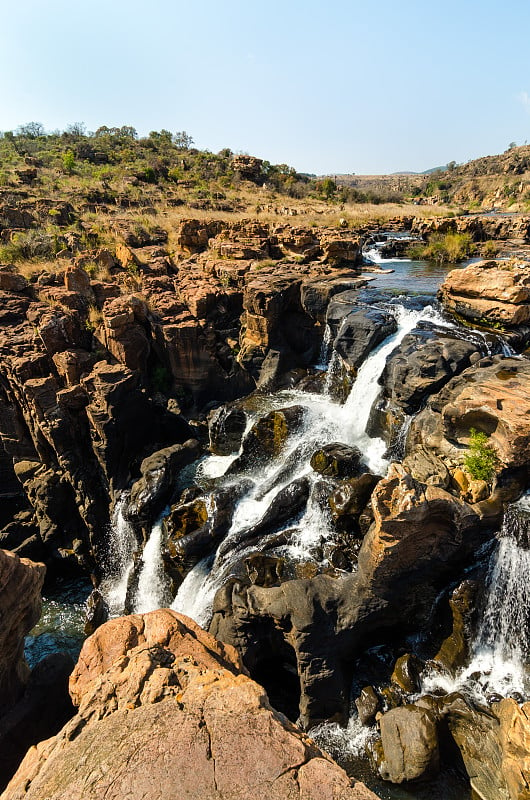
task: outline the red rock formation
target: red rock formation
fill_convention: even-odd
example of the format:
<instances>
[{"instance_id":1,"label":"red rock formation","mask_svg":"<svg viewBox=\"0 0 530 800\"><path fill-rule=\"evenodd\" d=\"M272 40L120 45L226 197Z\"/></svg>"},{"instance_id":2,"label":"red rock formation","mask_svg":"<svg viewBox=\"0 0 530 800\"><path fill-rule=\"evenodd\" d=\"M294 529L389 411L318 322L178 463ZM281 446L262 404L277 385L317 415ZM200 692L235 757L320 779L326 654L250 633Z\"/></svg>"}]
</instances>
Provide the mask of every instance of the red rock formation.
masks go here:
<instances>
[{"instance_id":1,"label":"red rock formation","mask_svg":"<svg viewBox=\"0 0 530 800\"><path fill-rule=\"evenodd\" d=\"M71 692L79 712L57 736L31 749L4 793L1 800L83 797L83 800L117 800L125 796L145 800L232 800L260 795L271 800L375 800L375 796L361 784L353 781L310 740L269 707L264 690L243 674L238 654L231 648L221 644L186 617L164 610L110 621L86 641L71 680Z\"/></svg>"}]
</instances>

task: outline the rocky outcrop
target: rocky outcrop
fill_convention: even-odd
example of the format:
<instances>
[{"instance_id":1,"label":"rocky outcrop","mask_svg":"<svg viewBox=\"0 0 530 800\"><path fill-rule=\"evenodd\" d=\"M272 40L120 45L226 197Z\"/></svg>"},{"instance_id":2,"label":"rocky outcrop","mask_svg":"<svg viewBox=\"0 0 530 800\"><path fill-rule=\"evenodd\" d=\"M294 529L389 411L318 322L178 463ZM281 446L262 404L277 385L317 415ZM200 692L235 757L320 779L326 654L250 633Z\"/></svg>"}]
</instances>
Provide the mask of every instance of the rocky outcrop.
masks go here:
<instances>
[{"instance_id":1,"label":"rocky outcrop","mask_svg":"<svg viewBox=\"0 0 530 800\"><path fill-rule=\"evenodd\" d=\"M225 800L259 794L269 798L311 800L325 796L333 800L372 800L375 796L359 782L352 782L334 762L269 706L263 690L244 674L236 651L219 643L190 620L170 611L160 611L145 615L122 618L103 625L85 644L69 685L78 713L59 735L31 749L1 798L11 800L51 797L66 799L78 794L86 798L142 798L146 800L169 800L184 797L200 800Z\"/></svg>"},{"instance_id":2,"label":"rocky outcrop","mask_svg":"<svg viewBox=\"0 0 530 800\"><path fill-rule=\"evenodd\" d=\"M318 575L311 580L292 580L270 588L251 586L238 579L219 591L214 604L214 614L210 630L221 640L237 645L251 674L261 673L272 685L294 661L300 680L300 720L307 725L329 718L345 719L354 663L367 641L374 643L393 627L402 636L429 623L432 607L439 589L449 577L459 573L484 536L484 527L476 510L443 489L419 483L401 467L392 464L388 475L376 485L372 497L374 522L364 539L358 555L357 573L340 576ZM263 673L260 665L267 660L269 673Z\"/></svg>"},{"instance_id":3,"label":"rocky outcrop","mask_svg":"<svg viewBox=\"0 0 530 800\"><path fill-rule=\"evenodd\" d=\"M389 356L381 378L384 396L389 400L390 408L395 411L400 409L404 414L410 415L418 411L426 398L436 393L455 375L460 373L481 357L475 343L464 339L450 329L423 324L405 336L400 344Z\"/></svg>"},{"instance_id":4,"label":"rocky outcrop","mask_svg":"<svg viewBox=\"0 0 530 800\"><path fill-rule=\"evenodd\" d=\"M497 499L507 501L514 498L528 485L527 468L530 456L530 427L526 411L530 376L530 363L527 359L508 358L494 356L482 360L453 379L436 395L430 399L425 409L414 419L408 434L405 463L417 479L448 485L452 475L461 465L469 444L471 427L486 434L498 460L497 467L499 492L504 485L502 496ZM517 480L512 486L512 496L506 480Z\"/></svg>"},{"instance_id":5,"label":"rocky outcrop","mask_svg":"<svg viewBox=\"0 0 530 800\"><path fill-rule=\"evenodd\" d=\"M2 622L0 629L0 707L3 713L18 700L29 678L29 668L24 657L24 638L38 621L41 610L41 598L40 594L45 574L45 568L43 564L34 563L26 559L21 559L9 551L0 550L0 618Z\"/></svg>"},{"instance_id":6,"label":"rocky outcrop","mask_svg":"<svg viewBox=\"0 0 530 800\"><path fill-rule=\"evenodd\" d=\"M507 261L498 260L475 263L463 269L454 270L448 274L439 291L440 299L448 311L474 323L511 327L528 324L530 320L530 267L527 262Z\"/></svg>"},{"instance_id":7,"label":"rocky outcrop","mask_svg":"<svg viewBox=\"0 0 530 800\"><path fill-rule=\"evenodd\" d=\"M392 315L377 309L359 305L355 302L351 302L352 294L348 292L339 294L332 300L327 313L327 322L330 326L334 337L333 347L348 367L356 371L374 348L388 336L397 330L397 324L395 319Z\"/></svg>"}]
</instances>

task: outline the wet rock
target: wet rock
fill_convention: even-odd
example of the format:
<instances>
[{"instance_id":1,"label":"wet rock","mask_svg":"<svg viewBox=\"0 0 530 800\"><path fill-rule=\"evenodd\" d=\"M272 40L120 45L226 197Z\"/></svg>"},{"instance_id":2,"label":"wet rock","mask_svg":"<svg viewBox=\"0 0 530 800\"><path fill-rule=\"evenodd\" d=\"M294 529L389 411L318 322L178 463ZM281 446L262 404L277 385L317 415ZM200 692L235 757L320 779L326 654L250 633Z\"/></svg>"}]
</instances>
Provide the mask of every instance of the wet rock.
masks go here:
<instances>
[{"instance_id":1,"label":"wet rock","mask_svg":"<svg viewBox=\"0 0 530 800\"><path fill-rule=\"evenodd\" d=\"M434 659L452 674L459 668L465 666L469 661L473 636L472 616L475 609L475 601L477 590L476 582L465 580L454 589L449 601L452 617L452 629L450 634L443 642Z\"/></svg>"},{"instance_id":2,"label":"wet rock","mask_svg":"<svg viewBox=\"0 0 530 800\"><path fill-rule=\"evenodd\" d=\"M488 325L502 324L511 327L530 323L530 268L527 262L508 261L498 260L475 263L463 269L454 270L448 274L439 291L440 298L448 311L473 322Z\"/></svg>"},{"instance_id":3,"label":"wet rock","mask_svg":"<svg viewBox=\"0 0 530 800\"><path fill-rule=\"evenodd\" d=\"M165 563L166 569L172 578L175 589L179 586L186 574L203 558L210 554L220 544L230 528L234 510L238 500L248 489L248 482L242 481L236 485L219 490L213 494L209 500L198 498L187 503L172 507L170 513L163 521L164 538L166 543Z\"/></svg>"},{"instance_id":4,"label":"wet rock","mask_svg":"<svg viewBox=\"0 0 530 800\"><path fill-rule=\"evenodd\" d=\"M324 446L318 450L312 455L310 463L312 468L317 472L327 477L344 478L350 478L359 474L363 457L362 453L355 447L351 447L341 443L333 443Z\"/></svg>"},{"instance_id":5,"label":"wet rock","mask_svg":"<svg viewBox=\"0 0 530 800\"><path fill-rule=\"evenodd\" d=\"M332 518L340 530L356 530L359 517L367 505L374 489L381 477L368 473L364 473L358 477L343 481L339 485L329 496L328 500Z\"/></svg>"},{"instance_id":6,"label":"wet rock","mask_svg":"<svg viewBox=\"0 0 530 800\"><path fill-rule=\"evenodd\" d=\"M347 365L352 369L357 370L372 350L388 336L397 330L397 324L395 319L392 315L375 308L352 305L345 302L344 296L339 294L333 300L328 308L327 321L335 335L333 346Z\"/></svg>"},{"instance_id":7,"label":"wet rock","mask_svg":"<svg viewBox=\"0 0 530 800\"><path fill-rule=\"evenodd\" d=\"M477 708L471 708L462 697L448 698L446 705L446 719L449 731L460 751L473 790L484 800L520 800L524 798L527 787L519 794L510 794L503 770L503 755L500 740L500 723L496 716L490 712L486 713Z\"/></svg>"},{"instance_id":8,"label":"wet rock","mask_svg":"<svg viewBox=\"0 0 530 800\"><path fill-rule=\"evenodd\" d=\"M383 779L397 784L436 774L439 768L439 752L436 720L430 712L412 705L407 705L389 711L381 716L379 723L381 734L381 759L378 764L380 774Z\"/></svg>"},{"instance_id":9,"label":"wet rock","mask_svg":"<svg viewBox=\"0 0 530 800\"><path fill-rule=\"evenodd\" d=\"M381 710L381 704L380 700L372 686L366 686L361 691L360 695L355 701L355 703L360 721L362 725L371 725L375 720L377 712Z\"/></svg>"},{"instance_id":10,"label":"wet rock","mask_svg":"<svg viewBox=\"0 0 530 800\"><path fill-rule=\"evenodd\" d=\"M133 484L130 494L130 498L126 511L127 519L141 526L144 530L151 527L155 519L167 504L173 490L173 486L181 469L196 460L202 451L197 440L190 439L182 444L176 444L157 451L143 461L140 468L141 478Z\"/></svg>"},{"instance_id":11,"label":"wet rock","mask_svg":"<svg viewBox=\"0 0 530 800\"><path fill-rule=\"evenodd\" d=\"M245 659L252 650L263 626L272 625L295 651L300 684L300 721L307 726L328 719L344 720L348 713L348 702L355 660L366 645L367 636L377 638L378 632L392 629L403 636L429 622L439 586L460 570L483 539L480 517L470 506L438 488L417 483L401 466L391 465L388 476L379 482L372 495L374 522L360 547L357 573L334 576L321 574L309 579L291 580L269 588L233 583L226 592L219 591L210 630L222 640L238 645Z\"/></svg>"},{"instance_id":12,"label":"wet rock","mask_svg":"<svg viewBox=\"0 0 530 800\"><path fill-rule=\"evenodd\" d=\"M272 800L320 800L325 792L337 800L375 800L375 796L360 783L353 781L307 737L270 708L264 690L247 677L235 650L222 645L188 619L168 610L123 618L104 624L85 644L69 686L79 712L56 737L30 750L5 793L4 800L55 798L61 800L77 795L89 800L106 796L108 800L117 800L127 795L132 800L186 797L190 800L223 800L260 794Z\"/></svg>"},{"instance_id":13,"label":"wet rock","mask_svg":"<svg viewBox=\"0 0 530 800\"><path fill-rule=\"evenodd\" d=\"M280 454L284 448L289 437L300 429L304 421L305 411L304 406L293 406L273 411L256 421L243 441L242 453L231 465L227 471L227 475L254 468L265 463Z\"/></svg>"},{"instance_id":14,"label":"wet rock","mask_svg":"<svg viewBox=\"0 0 530 800\"><path fill-rule=\"evenodd\" d=\"M311 488L311 482L306 476L293 481L278 492L271 502L269 507L259 522L250 528L244 530L232 536L226 543L222 543L218 552L219 557L226 555L229 551L238 547L244 542L246 546L254 546L264 537L278 530L295 519L305 509Z\"/></svg>"},{"instance_id":15,"label":"wet rock","mask_svg":"<svg viewBox=\"0 0 530 800\"><path fill-rule=\"evenodd\" d=\"M239 450L247 422L247 417L245 411L240 408L231 408L222 406L210 413L209 420L210 449L213 454L224 456L229 455Z\"/></svg>"},{"instance_id":16,"label":"wet rock","mask_svg":"<svg viewBox=\"0 0 530 800\"><path fill-rule=\"evenodd\" d=\"M413 414L419 409L425 398L437 392L454 376L471 366L471 358L478 353L476 344L461 338L450 330L423 325L406 335L400 344L389 356L381 377L384 396L407 415Z\"/></svg>"},{"instance_id":17,"label":"wet rock","mask_svg":"<svg viewBox=\"0 0 530 800\"><path fill-rule=\"evenodd\" d=\"M257 553L246 558L244 563L250 580L252 584L263 586L271 586L278 585L281 581L283 573L284 559L276 556L268 556Z\"/></svg>"},{"instance_id":18,"label":"wet rock","mask_svg":"<svg viewBox=\"0 0 530 800\"><path fill-rule=\"evenodd\" d=\"M108 620L109 616L109 609L103 596L98 589L93 589L86 601L85 619L84 632L86 636L93 634L98 627Z\"/></svg>"},{"instance_id":19,"label":"wet rock","mask_svg":"<svg viewBox=\"0 0 530 800\"><path fill-rule=\"evenodd\" d=\"M398 658L391 676L391 681L407 694L412 694L418 692L420 688L421 682L420 678L422 669L422 662L413 654L408 653Z\"/></svg>"}]
</instances>

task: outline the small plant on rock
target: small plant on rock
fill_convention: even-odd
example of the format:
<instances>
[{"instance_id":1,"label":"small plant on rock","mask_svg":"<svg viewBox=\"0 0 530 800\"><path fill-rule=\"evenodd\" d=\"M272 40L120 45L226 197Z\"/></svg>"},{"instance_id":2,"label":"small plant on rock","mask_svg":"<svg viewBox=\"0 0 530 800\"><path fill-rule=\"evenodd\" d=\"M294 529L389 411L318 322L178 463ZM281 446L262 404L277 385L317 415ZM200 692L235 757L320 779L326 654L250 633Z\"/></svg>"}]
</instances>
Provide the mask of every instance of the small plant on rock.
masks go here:
<instances>
[{"instance_id":1,"label":"small plant on rock","mask_svg":"<svg viewBox=\"0 0 530 800\"><path fill-rule=\"evenodd\" d=\"M469 452L464 456L464 467L471 477L476 480L483 480L489 483L493 479L498 461L497 455L492 447L489 443L489 438L486 433L470 428Z\"/></svg>"}]
</instances>

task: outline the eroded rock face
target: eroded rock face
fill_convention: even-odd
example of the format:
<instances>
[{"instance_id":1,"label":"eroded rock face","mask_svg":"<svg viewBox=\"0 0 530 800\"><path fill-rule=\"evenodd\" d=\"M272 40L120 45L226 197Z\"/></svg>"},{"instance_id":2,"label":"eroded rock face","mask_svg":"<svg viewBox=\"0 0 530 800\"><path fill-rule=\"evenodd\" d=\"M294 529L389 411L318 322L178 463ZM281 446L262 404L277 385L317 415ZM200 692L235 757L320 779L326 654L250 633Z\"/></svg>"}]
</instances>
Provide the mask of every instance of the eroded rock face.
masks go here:
<instances>
[{"instance_id":1,"label":"eroded rock face","mask_svg":"<svg viewBox=\"0 0 530 800\"><path fill-rule=\"evenodd\" d=\"M448 274L439 291L440 297L447 310L473 322L482 322L486 324L498 323L510 327L528 323L530 319L530 267L527 262L500 261L485 261L473 264L463 269L454 270Z\"/></svg>"},{"instance_id":2,"label":"eroded rock face","mask_svg":"<svg viewBox=\"0 0 530 800\"><path fill-rule=\"evenodd\" d=\"M430 399L425 409L419 413L412 423L407 441L405 464L410 468L414 476L427 481L436 480L461 467L468 447L471 427L486 434L498 459L497 474L519 474L520 479L514 487L515 496L505 495L504 500L515 499L526 484L526 473L530 455L530 422L528 416L528 387L530 379L530 360L495 356L482 360L453 379L435 396Z\"/></svg>"},{"instance_id":3,"label":"eroded rock face","mask_svg":"<svg viewBox=\"0 0 530 800\"><path fill-rule=\"evenodd\" d=\"M210 629L218 638L238 646L251 675L260 670L260 664L274 652L278 653L277 670L289 650L296 662L300 683L300 719L306 726L331 718L346 719L354 661L364 647L368 636L372 643L390 629L415 630L428 623L437 593L448 577L456 575L489 531L472 507L443 489L417 482L401 466L392 465L386 478L379 481L372 494L374 522L364 539L359 552L357 573L340 576L319 575L310 580L290 580L277 587L252 586L236 580L219 592L214 603L214 613Z\"/></svg>"},{"instance_id":4,"label":"eroded rock face","mask_svg":"<svg viewBox=\"0 0 530 800\"><path fill-rule=\"evenodd\" d=\"M130 797L145 800L179 800L183 797L199 800L229 800L261 794L272 800L316 800L326 796L333 800L374 800L375 796L359 782L351 782L343 771L311 741L270 708L264 691L245 675L236 651L219 643L186 618L166 610L119 619L105 624L86 642L71 680L71 692L79 712L57 736L31 749L1 798L7 800L53 797L57 800L80 796L89 800Z\"/></svg>"},{"instance_id":5,"label":"eroded rock face","mask_svg":"<svg viewBox=\"0 0 530 800\"><path fill-rule=\"evenodd\" d=\"M0 550L0 618L2 622L0 629L0 709L4 712L17 701L29 677L29 669L24 657L24 638L38 621L41 611L41 590L45 574L45 568L43 564L34 563L26 559L21 559L9 551Z\"/></svg>"}]
</instances>

